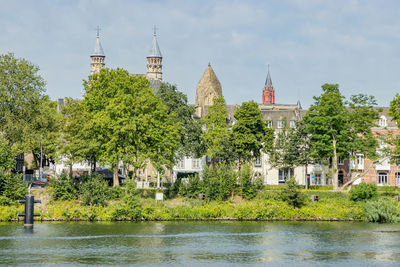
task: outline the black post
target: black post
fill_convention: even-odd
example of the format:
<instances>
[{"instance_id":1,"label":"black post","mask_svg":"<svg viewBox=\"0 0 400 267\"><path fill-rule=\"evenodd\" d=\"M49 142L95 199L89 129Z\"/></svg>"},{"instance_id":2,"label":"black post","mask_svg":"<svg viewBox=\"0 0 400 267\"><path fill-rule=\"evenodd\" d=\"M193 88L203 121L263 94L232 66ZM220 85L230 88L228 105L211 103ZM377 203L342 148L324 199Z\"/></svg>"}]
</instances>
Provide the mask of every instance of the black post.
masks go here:
<instances>
[{"instance_id":1,"label":"black post","mask_svg":"<svg viewBox=\"0 0 400 267\"><path fill-rule=\"evenodd\" d=\"M34 203L41 203L41 201L39 200L34 200L34 196L28 195L25 198L25 200L18 200L18 203L25 203L25 213L21 214L18 214L18 216L24 216L24 226L27 227L33 227L33 216L40 216L40 214L34 214Z\"/></svg>"}]
</instances>

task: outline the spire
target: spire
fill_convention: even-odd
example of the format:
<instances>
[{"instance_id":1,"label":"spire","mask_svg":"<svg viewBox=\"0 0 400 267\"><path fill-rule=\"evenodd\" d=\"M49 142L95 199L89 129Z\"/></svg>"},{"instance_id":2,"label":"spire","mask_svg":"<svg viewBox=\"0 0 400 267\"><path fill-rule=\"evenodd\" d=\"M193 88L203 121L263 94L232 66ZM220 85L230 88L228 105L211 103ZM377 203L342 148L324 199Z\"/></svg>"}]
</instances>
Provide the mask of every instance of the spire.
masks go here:
<instances>
[{"instance_id":1,"label":"spire","mask_svg":"<svg viewBox=\"0 0 400 267\"><path fill-rule=\"evenodd\" d=\"M94 50L91 56L94 57L98 56L103 57L105 57L105 55L100 42L100 37L99 33L100 29L101 28L97 27L97 33L95 45Z\"/></svg>"},{"instance_id":2,"label":"spire","mask_svg":"<svg viewBox=\"0 0 400 267\"><path fill-rule=\"evenodd\" d=\"M162 58L162 55L159 48L156 36L156 26L154 26L153 31L153 42L152 47L149 53L148 58L151 57L157 57Z\"/></svg>"},{"instance_id":3,"label":"spire","mask_svg":"<svg viewBox=\"0 0 400 267\"><path fill-rule=\"evenodd\" d=\"M206 69L197 86L196 91L196 106L202 107L211 105L213 104L213 100L215 97L222 96L222 88L218 78L217 77L210 63L209 63Z\"/></svg>"},{"instance_id":4,"label":"spire","mask_svg":"<svg viewBox=\"0 0 400 267\"><path fill-rule=\"evenodd\" d=\"M271 88L269 87L273 87L271 78L269 68L269 64L268 66L268 72L265 84L266 89Z\"/></svg>"}]
</instances>

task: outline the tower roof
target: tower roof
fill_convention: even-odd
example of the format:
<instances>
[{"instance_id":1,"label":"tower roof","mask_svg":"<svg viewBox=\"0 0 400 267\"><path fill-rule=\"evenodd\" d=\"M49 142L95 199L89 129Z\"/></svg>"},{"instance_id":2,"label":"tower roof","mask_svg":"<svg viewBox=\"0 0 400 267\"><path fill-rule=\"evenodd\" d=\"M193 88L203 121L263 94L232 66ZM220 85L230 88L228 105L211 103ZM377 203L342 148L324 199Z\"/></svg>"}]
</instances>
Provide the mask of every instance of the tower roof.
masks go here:
<instances>
[{"instance_id":1,"label":"tower roof","mask_svg":"<svg viewBox=\"0 0 400 267\"><path fill-rule=\"evenodd\" d=\"M210 62L207 67L197 86L196 95L196 105L201 106L207 105L211 105L214 97L222 96L222 88L220 83L217 77L210 64Z\"/></svg>"},{"instance_id":2,"label":"tower roof","mask_svg":"<svg viewBox=\"0 0 400 267\"><path fill-rule=\"evenodd\" d=\"M154 30L153 38L153 42L151 50L150 49L148 57L157 57L162 58L162 55L159 48L156 36L156 32Z\"/></svg>"},{"instance_id":3,"label":"tower roof","mask_svg":"<svg viewBox=\"0 0 400 267\"><path fill-rule=\"evenodd\" d=\"M96 56L105 57L105 55L100 42L100 38L99 33L97 33L95 45L94 50L91 56Z\"/></svg>"},{"instance_id":4,"label":"tower roof","mask_svg":"<svg viewBox=\"0 0 400 267\"><path fill-rule=\"evenodd\" d=\"M265 86L267 89L271 87L273 87L271 78L269 68L268 66L268 72L265 84Z\"/></svg>"}]
</instances>

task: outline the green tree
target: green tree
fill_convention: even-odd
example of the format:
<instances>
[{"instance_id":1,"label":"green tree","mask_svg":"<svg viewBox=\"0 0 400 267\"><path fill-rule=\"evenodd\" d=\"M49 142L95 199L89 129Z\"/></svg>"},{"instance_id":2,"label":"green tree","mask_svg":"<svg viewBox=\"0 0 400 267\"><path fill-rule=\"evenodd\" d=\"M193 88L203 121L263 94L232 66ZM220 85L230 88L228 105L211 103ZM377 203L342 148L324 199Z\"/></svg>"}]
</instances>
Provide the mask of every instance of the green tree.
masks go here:
<instances>
[{"instance_id":1,"label":"green tree","mask_svg":"<svg viewBox=\"0 0 400 267\"><path fill-rule=\"evenodd\" d=\"M10 53L4 55L0 55L0 131L11 146L12 154L16 155L23 152L33 151L32 145L32 138L36 129L33 126L32 122L37 121L40 116L40 106L45 86L45 82L38 73L39 68L28 61L24 59L15 58L14 54Z\"/></svg>"},{"instance_id":2,"label":"green tree","mask_svg":"<svg viewBox=\"0 0 400 267\"><path fill-rule=\"evenodd\" d=\"M344 104L344 99L339 90L337 84L325 84L322 86L323 92L322 96L314 97L315 103L311 105L306 115L303 119L307 123L309 132L311 135L311 144L312 142L311 156L316 159L326 159L330 158L332 161L332 182L334 190L338 189L338 173L337 164L338 154L345 154L349 133L348 121L349 117L349 113Z\"/></svg>"},{"instance_id":3,"label":"green tree","mask_svg":"<svg viewBox=\"0 0 400 267\"><path fill-rule=\"evenodd\" d=\"M212 158L215 163L216 160L231 161L234 159L234 152L232 148L233 146L231 135L227 121L228 114L225 101L222 96L214 98L213 105L210 106L208 112L205 117L202 121L205 126L205 130L203 136L203 140L206 146L206 153L208 157Z\"/></svg>"},{"instance_id":4,"label":"green tree","mask_svg":"<svg viewBox=\"0 0 400 267\"><path fill-rule=\"evenodd\" d=\"M88 81L84 81L85 92L83 104L89 115L89 120L88 124L93 132L93 137L100 143L100 159L103 163L111 165L113 169L114 186L119 185L118 176L118 164L122 161L126 165L131 164L136 168L142 168L149 158L157 169L161 169L163 165L172 166L174 162L174 157L179 144L179 125L167 111L167 107L153 93L146 78L139 76L132 76L126 70L120 69L115 70L104 68L97 74L90 76Z\"/></svg>"},{"instance_id":5,"label":"green tree","mask_svg":"<svg viewBox=\"0 0 400 267\"><path fill-rule=\"evenodd\" d=\"M260 156L261 150L270 150L274 139L274 132L272 128L267 128L265 121L262 120L262 115L257 103L252 101L248 102L243 102L241 106L236 111L234 115L236 121L232 128L232 136L235 152L239 160L239 164L245 161L250 161Z\"/></svg>"},{"instance_id":6,"label":"green tree","mask_svg":"<svg viewBox=\"0 0 400 267\"><path fill-rule=\"evenodd\" d=\"M205 147L201 137L202 135L202 127L200 121L193 118L195 111L194 107L187 105L188 100L186 95L178 90L176 86L168 83L162 83L157 93L160 98L167 107L168 111L181 126L179 129L180 137L180 147L176 155L180 159L185 156L200 158L205 152Z\"/></svg>"},{"instance_id":7,"label":"green tree","mask_svg":"<svg viewBox=\"0 0 400 267\"><path fill-rule=\"evenodd\" d=\"M68 157L67 163L71 164L74 162L86 160L90 162L94 172L96 169L96 163L99 159L100 151L100 141L96 137L90 123L91 121L89 116L93 114L86 109L82 100L67 98L64 101L64 105L61 109L62 117L62 135L59 136L62 145L59 150L59 155Z\"/></svg>"},{"instance_id":8,"label":"green tree","mask_svg":"<svg viewBox=\"0 0 400 267\"><path fill-rule=\"evenodd\" d=\"M389 114L397 124L398 125L400 125L400 95L396 94L393 100L391 101L389 110ZM396 163L400 163L400 138L395 137L397 138L392 138L391 142L393 146L393 148L391 152L391 157Z\"/></svg>"}]
</instances>

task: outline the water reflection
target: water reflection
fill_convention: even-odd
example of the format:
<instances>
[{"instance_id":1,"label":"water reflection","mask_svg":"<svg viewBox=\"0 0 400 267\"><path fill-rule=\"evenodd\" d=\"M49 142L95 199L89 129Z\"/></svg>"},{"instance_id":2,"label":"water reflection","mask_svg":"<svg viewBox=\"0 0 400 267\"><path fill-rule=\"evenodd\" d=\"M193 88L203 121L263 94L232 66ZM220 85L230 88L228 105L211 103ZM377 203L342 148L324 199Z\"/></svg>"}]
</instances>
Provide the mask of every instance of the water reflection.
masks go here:
<instances>
[{"instance_id":1,"label":"water reflection","mask_svg":"<svg viewBox=\"0 0 400 267\"><path fill-rule=\"evenodd\" d=\"M383 225L363 223L325 222L192 222L88 223L50 223L36 224L30 233L19 224L13 223L0 223L0 262L5 265L70 265L107 264L124 265L128 264L153 265L245 265L269 264L278 265L284 264L295 265L299 263L311 265L315 264L368 265L394 264L400 261L400 249L398 241L400 234L400 224Z\"/></svg>"}]
</instances>

